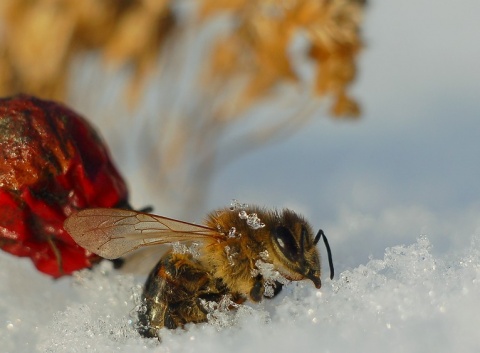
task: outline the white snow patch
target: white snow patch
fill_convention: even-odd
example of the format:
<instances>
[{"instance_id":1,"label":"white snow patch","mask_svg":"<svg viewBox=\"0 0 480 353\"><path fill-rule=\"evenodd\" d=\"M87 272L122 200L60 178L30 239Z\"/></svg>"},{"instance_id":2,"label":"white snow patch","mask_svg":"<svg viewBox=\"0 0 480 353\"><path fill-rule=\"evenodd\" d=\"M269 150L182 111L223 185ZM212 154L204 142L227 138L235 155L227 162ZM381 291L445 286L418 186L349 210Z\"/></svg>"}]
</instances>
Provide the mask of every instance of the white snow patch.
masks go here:
<instances>
[{"instance_id":1,"label":"white snow patch","mask_svg":"<svg viewBox=\"0 0 480 353\"><path fill-rule=\"evenodd\" d=\"M277 297L259 304L241 305L235 312L227 302L211 307L211 323L188 325L185 329L161 330L162 342L139 337L135 329L135 314L143 278L118 274L107 261L93 270L80 271L75 277L54 281L36 272L27 260L15 258L4 253L0 253L0 326L0 340L3 352L245 352L262 351L285 352L299 351L310 352L476 352L480 344L480 339L477 333L477 322L480 315L480 238L474 237L470 246L461 253L433 256L428 238L421 236L414 244L397 246L386 249L383 259L372 259L365 264L342 272L333 282L325 279L321 290L316 290L309 281L289 284Z\"/></svg>"}]
</instances>

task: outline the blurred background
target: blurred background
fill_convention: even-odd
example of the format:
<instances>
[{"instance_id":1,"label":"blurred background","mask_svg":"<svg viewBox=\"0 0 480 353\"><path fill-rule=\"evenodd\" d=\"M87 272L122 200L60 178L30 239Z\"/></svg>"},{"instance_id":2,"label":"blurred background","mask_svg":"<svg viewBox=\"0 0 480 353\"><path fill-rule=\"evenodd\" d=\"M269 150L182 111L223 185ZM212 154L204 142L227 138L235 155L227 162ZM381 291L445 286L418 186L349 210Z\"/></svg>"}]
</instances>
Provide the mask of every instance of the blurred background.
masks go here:
<instances>
[{"instance_id":1,"label":"blurred background","mask_svg":"<svg viewBox=\"0 0 480 353\"><path fill-rule=\"evenodd\" d=\"M459 251L469 244L472 235L480 233L480 167L479 116L480 48L478 44L480 2L469 0L454 3L446 0L389 2L350 0L319 1L299 0L121 0L2 0L0 7L0 95L6 96L21 92L62 101L89 119L99 130L130 187L132 205L137 208L152 204L156 214L200 222L210 210L229 205L231 200L277 208L289 207L305 215L315 228L322 228L329 237L338 271L366 262L369 256L382 257L386 246L412 243L420 234L427 234L436 252Z\"/></svg>"}]
</instances>

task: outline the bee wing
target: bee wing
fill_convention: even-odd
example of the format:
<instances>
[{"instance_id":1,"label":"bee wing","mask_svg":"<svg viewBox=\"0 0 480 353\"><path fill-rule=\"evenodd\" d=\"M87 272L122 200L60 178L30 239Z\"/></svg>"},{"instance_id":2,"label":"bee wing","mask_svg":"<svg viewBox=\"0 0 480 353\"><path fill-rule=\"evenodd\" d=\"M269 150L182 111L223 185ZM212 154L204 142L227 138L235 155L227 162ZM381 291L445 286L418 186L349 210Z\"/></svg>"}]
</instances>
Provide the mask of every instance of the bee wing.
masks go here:
<instances>
[{"instance_id":1,"label":"bee wing","mask_svg":"<svg viewBox=\"0 0 480 353\"><path fill-rule=\"evenodd\" d=\"M220 238L224 236L213 228L181 221L165 217L129 210L102 208L94 208L82 210L68 217L63 225L65 229L79 245L92 252L108 259L114 259L132 251L146 246L171 243L179 241L203 241L209 238Z\"/></svg>"}]
</instances>

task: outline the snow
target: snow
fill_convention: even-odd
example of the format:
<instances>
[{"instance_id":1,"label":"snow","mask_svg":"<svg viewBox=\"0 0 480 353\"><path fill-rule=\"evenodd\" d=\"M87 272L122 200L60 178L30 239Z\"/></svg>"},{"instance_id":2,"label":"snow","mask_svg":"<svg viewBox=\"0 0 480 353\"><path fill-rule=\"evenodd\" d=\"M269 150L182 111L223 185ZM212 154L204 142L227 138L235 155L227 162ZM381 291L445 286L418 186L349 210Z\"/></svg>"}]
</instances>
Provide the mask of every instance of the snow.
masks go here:
<instances>
[{"instance_id":1,"label":"snow","mask_svg":"<svg viewBox=\"0 0 480 353\"><path fill-rule=\"evenodd\" d=\"M258 351L289 352L295 351L312 352L476 352L479 346L476 324L480 315L480 238L474 237L470 246L456 254L435 256L427 236L420 236L414 244L396 246L386 249L383 259L370 259L367 263L342 272L333 280L324 279L322 288L318 290L309 282L290 283L277 297L258 304L240 305L236 311L228 311L226 304L211 308L210 323L187 325L186 329L161 330L162 341L141 338L135 331L135 313L138 307L142 278L118 273L107 260L92 270L81 271L76 276L55 281L36 272L28 261L21 261L6 254L0 254L0 285L2 325L0 337L3 352L250 352Z\"/></svg>"}]
</instances>

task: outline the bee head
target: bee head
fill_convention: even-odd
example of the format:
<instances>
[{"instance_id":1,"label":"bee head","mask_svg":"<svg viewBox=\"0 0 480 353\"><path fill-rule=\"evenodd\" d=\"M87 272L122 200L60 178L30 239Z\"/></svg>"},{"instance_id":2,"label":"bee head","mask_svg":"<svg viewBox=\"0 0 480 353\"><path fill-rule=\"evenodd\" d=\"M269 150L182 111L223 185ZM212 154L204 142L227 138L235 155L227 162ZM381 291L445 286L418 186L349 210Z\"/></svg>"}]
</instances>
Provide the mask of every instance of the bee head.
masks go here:
<instances>
[{"instance_id":1,"label":"bee head","mask_svg":"<svg viewBox=\"0 0 480 353\"><path fill-rule=\"evenodd\" d=\"M316 245L322 236L324 236L323 231L320 230L314 238L310 227L306 221L291 211L285 210L279 218L279 222L275 224L271 230L271 234L272 246L276 257L275 265L283 275L292 280L298 280L306 278L312 280L317 289L321 287L321 279L320 258ZM330 268L331 278L333 278L333 264L330 249L325 237L324 238L328 255Z\"/></svg>"}]
</instances>

